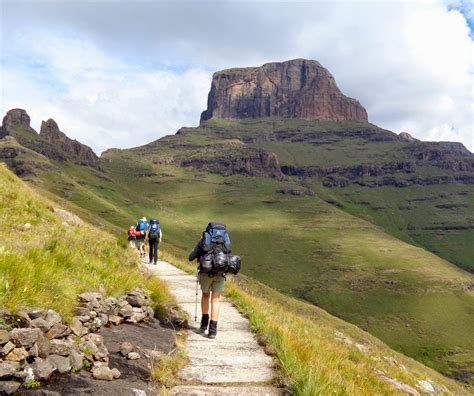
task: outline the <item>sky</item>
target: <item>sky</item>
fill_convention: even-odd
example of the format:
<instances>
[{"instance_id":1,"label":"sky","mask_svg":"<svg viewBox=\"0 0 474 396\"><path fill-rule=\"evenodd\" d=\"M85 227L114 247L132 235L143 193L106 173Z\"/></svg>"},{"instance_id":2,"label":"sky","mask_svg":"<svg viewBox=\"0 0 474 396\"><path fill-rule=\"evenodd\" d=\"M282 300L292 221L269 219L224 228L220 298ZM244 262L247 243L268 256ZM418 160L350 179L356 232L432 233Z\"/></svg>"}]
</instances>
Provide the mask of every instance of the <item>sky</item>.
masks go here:
<instances>
[{"instance_id":1,"label":"sky","mask_svg":"<svg viewBox=\"0 0 474 396\"><path fill-rule=\"evenodd\" d=\"M474 9L472 2L463 0L401 1L244 1L91 1L0 0L0 114L17 107L25 109L32 119L32 125L38 132L42 120L53 118L67 135L89 145L98 153L111 147L125 148L138 146L176 132L181 126L198 126L201 111L205 109L213 72L230 67L258 66L268 62L301 58L316 59L333 74L343 93L359 100L368 112L370 122L397 133L406 131L421 140L460 141L474 152Z\"/></svg>"}]
</instances>

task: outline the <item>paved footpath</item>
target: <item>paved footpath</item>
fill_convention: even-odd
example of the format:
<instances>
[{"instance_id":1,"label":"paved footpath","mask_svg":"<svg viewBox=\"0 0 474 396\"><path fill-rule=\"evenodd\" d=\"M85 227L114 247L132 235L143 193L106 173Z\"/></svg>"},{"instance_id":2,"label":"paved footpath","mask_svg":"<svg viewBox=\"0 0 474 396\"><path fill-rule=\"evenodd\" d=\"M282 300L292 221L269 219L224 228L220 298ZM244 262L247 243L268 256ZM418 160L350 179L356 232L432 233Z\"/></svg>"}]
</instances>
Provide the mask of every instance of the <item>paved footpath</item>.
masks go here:
<instances>
[{"instance_id":1,"label":"paved footpath","mask_svg":"<svg viewBox=\"0 0 474 396\"><path fill-rule=\"evenodd\" d=\"M254 335L250 330L248 320L239 313L229 302L221 301L217 338L212 341L198 332L201 314L199 303L197 322L195 319L196 277L188 274L167 262L159 261L157 265L143 264L165 282L169 289L175 296L179 305L189 316L189 327L185 347L190 363L177 374L183 383L171 389L171 395L282 395L281 390L268 385L274 375L273 361L258 344ZM202 294L199 289L199 299Z\"/></svg>"}]
</instances>

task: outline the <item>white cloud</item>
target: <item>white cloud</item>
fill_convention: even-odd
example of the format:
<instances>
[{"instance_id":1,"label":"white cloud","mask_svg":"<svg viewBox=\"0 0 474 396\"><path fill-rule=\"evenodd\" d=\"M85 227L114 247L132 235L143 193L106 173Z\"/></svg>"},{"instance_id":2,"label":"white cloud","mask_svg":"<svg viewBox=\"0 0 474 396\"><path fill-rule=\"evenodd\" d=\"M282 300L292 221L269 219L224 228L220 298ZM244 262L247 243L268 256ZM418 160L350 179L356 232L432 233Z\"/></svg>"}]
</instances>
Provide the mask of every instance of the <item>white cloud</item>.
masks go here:
<instances>
[{"instance_id":1,"label":"white cloud","mask_svg":"<svg viewBox=\"0 0 474 396\"><path fill-rule=\"evenodd\" d=\"M1 112L15 106L27 108L37 126L42 118L54 117L64 131L99 150L112 146L127 147L145 143L165 134L173 133L181 126L196 125L205 106L212 71L233 66L251 66L298 57L317 59L334 74L343 92L358 99L367 108L371 122L396 132L407 130L419 139L462 141L469 148L474 151L473 71L473 43L465 16L472 15L472 5L464 0L401 2L256 2L189 3L147 2L135 9L128 3L68 3L42 3L40 7L15 5L5 9L2 45L3 60L2 65L3 83ZM124 24L123 15L130 16ZM88 11L95 6L93 15Z\"/></svg>"},{"instance_id":2,"label":"white cloud","mask_svg":"<svg viewBox=\"0 0 474 396\"><path fill-rule=\"evenodd\" d=\"M3 66L2 111L17 107L25 108L32 118L32 126L38 130L42 119L54 118L61 129L71 137L89 145L99 152L111 147L132 147L145 144L165 134L172 134L183 125L196 125L201 111L205 106L205 95L200 94L208 89L210 82L209 72L194 68L181 73L157 70L151 71L136 69L108 56L89 43L74 39L61 39L42 34L30 41L24 34L16 41L28 47L28 60L18 59L13 67Z\"/></svg>"}]
</instances>

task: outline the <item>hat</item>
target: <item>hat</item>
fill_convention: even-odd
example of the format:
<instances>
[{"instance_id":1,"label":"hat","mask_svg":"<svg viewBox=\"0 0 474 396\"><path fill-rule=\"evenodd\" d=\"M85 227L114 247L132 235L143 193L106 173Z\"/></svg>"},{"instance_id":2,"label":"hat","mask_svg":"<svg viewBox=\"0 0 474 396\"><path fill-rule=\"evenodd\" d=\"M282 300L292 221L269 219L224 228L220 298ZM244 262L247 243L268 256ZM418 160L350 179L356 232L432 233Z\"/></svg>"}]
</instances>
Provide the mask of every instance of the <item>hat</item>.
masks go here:
<instances>
[{"instance_id":1,"label":"hat","mask_svg":"<svg viewBox=\"0 0 474 396\"><path fill-rule=\"evenodd\" d=\"M146 217L142 217L141 220L142 221L147 221Z\"/></svg>"}]
</instances>

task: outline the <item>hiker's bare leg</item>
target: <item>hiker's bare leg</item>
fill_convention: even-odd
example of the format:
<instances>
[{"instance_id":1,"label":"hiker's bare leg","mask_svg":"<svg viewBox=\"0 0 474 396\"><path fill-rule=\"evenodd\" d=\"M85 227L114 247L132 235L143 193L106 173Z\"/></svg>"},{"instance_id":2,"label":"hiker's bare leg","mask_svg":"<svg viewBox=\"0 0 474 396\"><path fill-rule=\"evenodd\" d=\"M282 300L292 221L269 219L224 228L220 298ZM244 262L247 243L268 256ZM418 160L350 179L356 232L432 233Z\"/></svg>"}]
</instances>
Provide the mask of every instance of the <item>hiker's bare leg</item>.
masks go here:
<instances>
[{"instance_id":1,"label":"hiker's bare leg","mask_svg":"<svg viewBox=\"0 0 474 396\"><path fill-rule=\"evenodd\" d=\"M211 309L211 320L216 321L218 320L219 312L219 302L221 293L219 292L212 292L211 299L212 304Z\"/></svg>"},{"instance_id":2,"label":"hiker's bare leg","mask_svg":"<svg viewBox=\"0 0 474 396\"><path fill-rule=\"evenodd\" d=\"M209 310L210 292L203 292L202 295L201 302L201 306L202 314L209 314Z\"/></svg>"}]
</instances>

